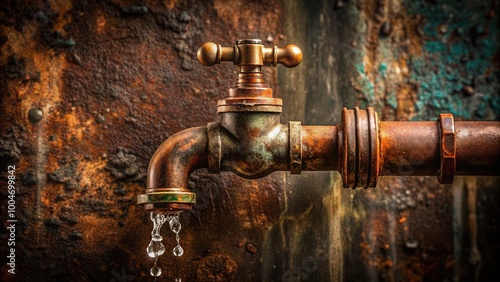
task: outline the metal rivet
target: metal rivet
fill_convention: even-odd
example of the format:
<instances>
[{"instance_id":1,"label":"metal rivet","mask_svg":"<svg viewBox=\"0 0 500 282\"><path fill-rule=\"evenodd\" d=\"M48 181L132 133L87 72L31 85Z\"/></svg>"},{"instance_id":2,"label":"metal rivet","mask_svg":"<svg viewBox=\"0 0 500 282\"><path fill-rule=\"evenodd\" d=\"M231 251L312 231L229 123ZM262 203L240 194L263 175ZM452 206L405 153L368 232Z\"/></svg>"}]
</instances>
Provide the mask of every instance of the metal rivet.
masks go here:
<instances>
[{"instance_id":1,"label":"metal rivet","mask_svg":"<svg viewBox=\"0 0 500 282\"><path fill-rule=\"evenodd\" d=\"M380 34L385 37L389 36L390 35L392 31L392 27L390 22L389 21L385 21L382 25L380 30Z\"/></svg>"},{"instance_id":2,"label":"metal rivet","mask_svg":"<svg viewBox=\"0 0 500 282\"><path fill-rule=\"evenodd\" d=\"M32 123L36 123L40 121L43 117L44 116L43 111L39 108L36 107L29 110L29 114L28 115L29 119Z\"/></svg>"},{"instance_id":3,"label":"metal rivet","mask_svg":"<svg viewBox=\"0 0 500 282\"><path fill-rule=\"evenodd\" d=\"M467 96L473 96L475 93L475 91L473 87L469 86L463 86L462 88L462 92Z\"/></svg>"}]
</instances>

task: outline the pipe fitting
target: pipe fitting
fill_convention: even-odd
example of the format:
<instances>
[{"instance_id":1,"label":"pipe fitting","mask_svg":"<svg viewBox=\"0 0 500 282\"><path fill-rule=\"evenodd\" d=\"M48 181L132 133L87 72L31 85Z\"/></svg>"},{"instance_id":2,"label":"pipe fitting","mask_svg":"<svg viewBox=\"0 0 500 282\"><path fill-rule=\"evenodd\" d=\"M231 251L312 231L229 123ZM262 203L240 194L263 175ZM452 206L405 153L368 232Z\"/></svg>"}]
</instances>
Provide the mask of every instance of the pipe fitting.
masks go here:
<instances>
[{"instance_id":1,"label":"pipe fitting","mask_svg":"<svg viewBox=\"0 0 500 282\"><path fill-rule=\"evenodd\" d=\"M145 210L160 210L169 211L173 212L183 210L191 210L192 205L196 203L196 194L186 189L178 188L166 188L161 191L138 195L137 204L142 205Z\"/></svg>"},{"instance_id":2,"label":"pipe fitting","mask_svg":"<svg viewBox=\"0 0 500 282\"><path fill-rule=\"evenodd\" d=\"M224 126L219 123L208 123L208 142L209 146L208 163L209 172L216 173L223 171L231 171L242 177L249 178L261 177L278 170L288 170L293 174L300 174L302 170L302 127L300 122L291 122L287 125L279 124L277 116L269 113L254 113L245 117L240 114L231 114L223 117ZM245 132L253 135L250 141Z\"/></svg>"},{"instance_id":3,"label":"pipe fitting","mask_svg":"<svg viewBox=\"0 0 500 282\"><path fill-rule=\"evenodd\" d=\"M290 174L300 174L302 170L302 135L301 122L290 121L289 124L289 130L290 164Z\"/></svg>"},{"instance_id":4,"label":"pipe fitting","mask_svg":"<svg viewBox=\"0 0 500 282\"><path fill-rule=\"evenodd\" d=\"M160 145L150 161L148 169L146 194L138 195L138 204L143 205L145 210L159 210L174 211L190 209L196 200L195 194L189 191L187 187L187 180L190 174L196 169L208 166L208 157L207 152L208 148L207 127L194 127L179 132L172 136Z\"/></svg>"},{"instance_id":5,"label":"pipe fitting","mask_svg":"<svg viewBox=\"0 0 500 282\"><path fill-rule=\"evenodd\" d=\"M379 155L378 118L376 112L370 107L362 111L357 107L352 110L343 109L342 115L341 134L339 138L343 142L339 142L342 147L338 152L341 152L342 170L341 172L345 188L368 187L375 188L379 172Z\"/></svg>"},{"instance_id":6,"label":"pipe fitting","mask_svg":"<svg viewBox=\"0 0 500 282\"><path fill-rule=\"evenodd\" d=\"M288 170L290 162L289 157L289 127L279 123L279 114L267 112L229 112L221 114L221 123L212 123L208 125L208 144L209 149L208 168L211 173L218 173L221 171L230 171L244 178L259 178L267 175L274 171L281 170Z\"/></svg>"},{"instance_id":7,"label":"pipe fitting","mask_svg":"<svg viewBox=\"0 0 500 282\"><path fill-rule=\"evenodd\" d=\"M444 184L449 184L453 183L456 167L456 143L455 130L454 119L452 114L440 114L438 120L440 128L440 161L441 159L438 179L439 183Z\"/></svg>"}]
</instances>

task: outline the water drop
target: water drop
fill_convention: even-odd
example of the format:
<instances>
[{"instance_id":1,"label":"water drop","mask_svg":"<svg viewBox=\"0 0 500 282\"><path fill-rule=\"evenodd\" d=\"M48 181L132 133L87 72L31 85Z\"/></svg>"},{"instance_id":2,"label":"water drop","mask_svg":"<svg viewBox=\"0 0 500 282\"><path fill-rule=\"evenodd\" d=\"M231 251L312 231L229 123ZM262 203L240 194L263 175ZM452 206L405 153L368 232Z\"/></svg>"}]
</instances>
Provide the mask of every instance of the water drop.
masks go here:
<instances>
[{"instance_id":1,"label":"water drop","mask_svg":"<svg viewBox=\"0 0 500 282\"><path fill-rule=\"evenodd\" d=\"M160 234L161 228L164 223L168 221L171 229L176 235L177 246L173 250L173 254L176 256L182 256L184 252L183 248L180 245L179 233L181 229L181 224L179 220L180 212L175 213L171 214L165 214L162 212L151 212L150 218L153 223L153 229L151 233L151 240L147 248L147 252L150 257L155 259L153 266L150 270L151 276L156 277L161 276L162 270L157 265L158 259L165 251L165 247L162 242L163 238ZM178 278L179 280L176 279L176 281L182 281Z\"/></svg>"},{"instance_id":2,"label":"water drop","mask_svg":"<svg viewBox=\"0 0 500 282\"><path fill-rule=\"evenodd\" d=\"M173 232L175 233L179 233L181 229L181 224L178 217L173 217L169 222L170 227Z\"/></svg>"},{"instance_id":3,"label":"water drop","mask_svg":"<svg viewBox=\"0 0 500 282\"><path fill-rule=\"evenodd\" d=\"M182 256L184 252L183 248L179 245L178 244L175 248L174 246L173 253L174 255L180 257L178 256Z\"/></svg>"},{"instance_id":4,"label":"water drop","mask_svg":"<svg viewBox=\"0 0 500 282\"><path fill-rule=\"evenodd\" d=\"M161 238L160 240L156 240L152 239L149 244L147 248L147 252L150 257L153 258L157 257L161 255L165 252L165 247L161 242Z\"/></svg>"},{"instance_id":5,"label":"water drop","mask_svg":"<svg viewBox=\"0 0 500 282\"><path fill-rule=\"evenodd\" d=\"M175 282L182 282L182 279L180 278L175 278Z\"/></svg>"},{"instance_id":6,"label":"water drop","mask_svg":"<svg viewBox=\"0 0 500 282\"><path fill-rule=\"evenodd\" d=\"M153 266L150 270L150 272L151 276L155 277L159 277L160 276L162 272L161 268L160 268L155 265L156 266Z\"/></svg>"}]
</instances>

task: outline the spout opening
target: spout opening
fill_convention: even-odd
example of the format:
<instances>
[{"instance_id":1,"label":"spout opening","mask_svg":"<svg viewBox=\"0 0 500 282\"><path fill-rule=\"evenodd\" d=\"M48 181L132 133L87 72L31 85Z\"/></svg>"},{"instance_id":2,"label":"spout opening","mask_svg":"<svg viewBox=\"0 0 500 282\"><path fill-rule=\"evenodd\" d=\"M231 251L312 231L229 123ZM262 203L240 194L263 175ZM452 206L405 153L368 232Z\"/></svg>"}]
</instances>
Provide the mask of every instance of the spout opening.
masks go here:
<instances>
[{"instance_id":1,"label":"spout opening","mask_svg":"<svg viewBox=\"0 0 500 282\"><path fill-rule=\"evenodd\" d=\"M152 192L145 194L138 195L137 200L137 204L142 205L145 211L158 210L172 212L187 210L191 210L192 205L196 203L196 194L187 190L183 189L175 188L164 188L164 191Z\"/></svg>"}]
</instances>

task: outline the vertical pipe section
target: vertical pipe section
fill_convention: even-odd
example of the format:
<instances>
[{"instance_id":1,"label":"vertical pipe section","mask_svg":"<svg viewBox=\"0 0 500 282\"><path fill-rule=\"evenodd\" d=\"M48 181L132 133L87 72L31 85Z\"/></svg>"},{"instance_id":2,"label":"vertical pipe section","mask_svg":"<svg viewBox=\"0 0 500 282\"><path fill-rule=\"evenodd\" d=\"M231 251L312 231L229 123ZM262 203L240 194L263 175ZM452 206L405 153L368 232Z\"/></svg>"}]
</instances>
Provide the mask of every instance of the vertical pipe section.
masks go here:
<instances>
[{"instance_id":1,"label":"vertical pipe section","mask_svg":"<svg viewBox=\"0 0 500 282\"><path fill-rule=\"evenodd\" d=\"M207 158L208 139L207 138L207 127L193 127L179 132L169 138L161 144L154 154L149 163L147 179L147 193L160 192L158 191L168 190L172 188L187 189L187 181L189 176L195 169L208 167Z\"/></svg>"}]
</instances>

